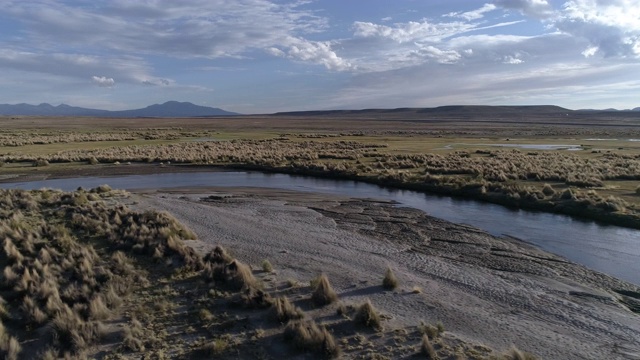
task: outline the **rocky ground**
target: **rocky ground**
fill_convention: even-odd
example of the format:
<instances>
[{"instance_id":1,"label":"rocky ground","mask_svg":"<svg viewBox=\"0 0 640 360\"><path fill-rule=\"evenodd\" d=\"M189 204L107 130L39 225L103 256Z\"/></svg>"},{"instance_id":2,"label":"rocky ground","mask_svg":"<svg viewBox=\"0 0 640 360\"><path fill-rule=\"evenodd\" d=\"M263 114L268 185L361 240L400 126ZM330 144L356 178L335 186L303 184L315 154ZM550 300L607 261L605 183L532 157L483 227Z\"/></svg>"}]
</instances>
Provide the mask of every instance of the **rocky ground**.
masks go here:
<instances>
[{"instance_id":1,"label":"rocky ground","mask_svg":"<svg viewBox=\"0 0 640 360\"><path fill-rule=\"evenodd\" d=\"M134 195L135 208L142 210L149 208L168 211L194 231L201 241L189 243L198 250L207 251L216 244L224 246L236 257L257 267L267 258L276 270L264 279L272 291L297 283L305 285L319 273L327 274L344 305L359 304L368 299L383 313L385 333L399 333L393 345L379 339L389 339L370 332L346 339L343 347L345 358L377 353L392 358L414 355L416 349L405 344L422 321L433 324L440 321L446 329L439 354L456 353L456 348L464 347L466 355L477 353L479 358L491 355L491 349L501 353L514 345L543 359L640 359L640 288L596 272L512 239L497 238L478 229L433 218L419 211L375 200L342 198L263 189L180 189L169 191L141 191ZM400 287L386 292L380 285L387 266L399 277ZM331 326L336 308L313 309L312 317ZM332 327L334 334L341 339L340 327ZM304 301L296 297L295 290L291 295L293 301Z\"/></svg>"}]
</instances>

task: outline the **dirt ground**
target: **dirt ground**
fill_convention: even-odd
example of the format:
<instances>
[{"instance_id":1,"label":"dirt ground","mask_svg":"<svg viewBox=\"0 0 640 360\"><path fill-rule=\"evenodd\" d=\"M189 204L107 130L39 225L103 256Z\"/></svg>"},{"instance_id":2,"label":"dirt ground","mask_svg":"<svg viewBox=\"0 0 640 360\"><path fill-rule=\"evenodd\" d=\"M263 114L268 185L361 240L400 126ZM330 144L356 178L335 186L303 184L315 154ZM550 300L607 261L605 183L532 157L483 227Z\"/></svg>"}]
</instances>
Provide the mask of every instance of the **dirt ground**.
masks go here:
<instances>
[{"instance_id":1,"label":"dirt ground","mask_svg":"<svg viewBox=\"0 0 640 360\"><path fill-rule=\"evenodd\" d=\"M422 322L445 324L445 344L472 344L479 353L487 346L501 353L514 345L543 359L640 359L640 318L637 313L639 302L636 298L622 295L640 295L640 288L585 268L517 241L494 237L480 230L430 217L419 211L372 200L342 198L263 189L212 189L179 189L166 192L151 190L138 192L132 199L139 210L149 209L166 210L197 233L200 241L191 245L201 251L206 251L216 244L226 247L238 258L256 267L267 258L276 270L270 282L272 290L291 282L306 283L321 272L329 276L343 304L359 304L368 298L383 314L385 331L406 332ZM346 346L345 358L357 357L372 349L391 358L409 357L406 347L392 347L376 341L377 335L364 333L370 348ZM393 269L401 284L395 291L385 291L380 285L387 266ZM330 323L334 308L312 310L312 317Z\"/></svg>"}]
</instances>

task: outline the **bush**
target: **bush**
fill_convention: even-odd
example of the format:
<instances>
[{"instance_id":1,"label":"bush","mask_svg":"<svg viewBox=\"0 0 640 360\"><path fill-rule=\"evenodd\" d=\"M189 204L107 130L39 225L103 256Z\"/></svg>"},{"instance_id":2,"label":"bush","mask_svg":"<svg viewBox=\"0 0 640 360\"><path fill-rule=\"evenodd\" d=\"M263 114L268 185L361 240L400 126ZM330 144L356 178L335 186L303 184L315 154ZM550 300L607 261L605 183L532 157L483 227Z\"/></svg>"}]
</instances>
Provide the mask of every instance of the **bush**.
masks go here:
<instances>
[{"instance_id":1,"label":"bush","mask_svg":"<svg viewBox=\"0 0 640 360\"><path fill-rule=\"evenodd\" d=\"M265 259L262 263L262 270L265 272L269 273L273 272L273 267L269 260Z\"/></svg>"},{"instance_id":2,"label":"bush","mask_svg":"<svg viewBox=\"0 0 640 360\"><path fill-rule=\"evenodd\" d=\"M297 321L295 322L290 322L285 329L284 334L285 341L292 343L299 350L318 353L327 358L335 358L339 356L341 351L333 336L326 328L318 326L314 321L304 322Z\"/></svg>"},{"instance_id":3,"label":"bush","mask_svg":"<svg viewBox=\"0 0 640 360\"><path fill-rule=\"evenodd\" d=\"M505 358L508 360L536 360L537 358L533 355L529 353L521 351L514 346L509 351L506 355Z\"/></svg>"},{"instance_id":4,"label":"bush","mask_svg":"<svg viewBox=\"0 0 640 360\"><path fill-rule=\"evenodd\" d=\"M296 320L304 318L304 312L300 308L295 306L286 298L286 297L276 298L273 305L273 315L275 319L281 322L286 322L290 320Z\"/></svg>"},{"instance_id":5,"label":"bush","mask_svg":"<svg viewBox=\"0 0 640 360\"><path fill-rule=\"evenodd\" d=\"M421 343L421 353L429 360L433 360L438 359L438 357L434 348L428 336L427 335L423 335Z\"/></svg>"},{"instance_id":6,"label":"bush","mask_svg":"<svg viewBox=\"0 0 640 360\"><path fill-rule=\"evenodd\" d=\"M398 280L394 273L390 267L387 267L383 281L382 285L384 289L391 290L395 289L398 285Z\"/></svg>"},{"instance_id":7,"label":"bush","mask_svg":"<svg viewBox=\"0 0 640 360\"><path fill-rule=\"evenodd\" d=\"M363 326L373 328L378 330L382 328L381 324L381 320L380 316L373 306L369 300L367 300L359 307L354 318L355 323Z\"/></svg>"},{"instance_id":8,"label":"bush","mask_svg":"<svg viewBox=\"0 0 640 360\"><path fill-rule=\"evenodd\" d=\"M39 159L35 161L32 164L33 167L43 167L48 166L50 165L48 160L44 159Z\"/></svg>"},{"instance_id":9,"label":"bush","mask_svg":"<svg viewBox=\"0 0 640 360\"><path fill-rule=\"evenodd\" d=\"M312 301L318 306L323 306L332 303L337 300L338 296L333 289L326 275L322 274L316 280L317 284L314 291L312 295Z\"/></svg>"}]
</instances>

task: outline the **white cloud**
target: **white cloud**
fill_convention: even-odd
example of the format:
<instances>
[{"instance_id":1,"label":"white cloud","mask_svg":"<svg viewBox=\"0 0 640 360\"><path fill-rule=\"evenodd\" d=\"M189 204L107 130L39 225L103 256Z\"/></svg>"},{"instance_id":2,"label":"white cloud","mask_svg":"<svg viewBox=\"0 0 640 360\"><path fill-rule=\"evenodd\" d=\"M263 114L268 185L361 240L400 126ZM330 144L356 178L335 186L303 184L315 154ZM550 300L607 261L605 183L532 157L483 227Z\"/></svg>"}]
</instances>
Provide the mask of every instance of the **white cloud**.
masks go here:
<instances>
[{"instance_id":1,"label":"white cloud","mask_svg":"<svg viewBox=\"0 0 640 360\"><path fill-rule=\"evenodd\" d=\"M515 65L524 63L524 60L521 59L519 55L509 55L505 57L503 62L504 64L508 64Z\"/></svg>"},{"instance_id":2,"label":"white cloud","mask_svg":"<svg viewBox=\"0 0 640 360\"><path fill-rule=\"evenodd\" d=\"M353 66L347 61L338 56L331 48L331 42L311 41L293 38L288 41L288 49L286 53L288 57L296 60L305 61L317 64L321 64L330 70L342 71L351 69Z\"/></svg>"},{"instance_id":3,"label":"white cloud","mask_svg":"<svg viewBox=\"0 0 640 360\"><path fill-rule=\"evenodd\" d=\"M494 4L487 3L480 8L475 10L464 12L452 12L443 16L448 17L453 17L462 18L469 21L473 20L477 20L483 18L485 13L493 11L497 8Z\"/></svg>"},{"instance_id":4,"label":"white cloud","mask_svg":"<svg viewBox=\"0 0 640 360\"><path fill-rule=\"evenodd\" d=\"M94 48L98 46L113 51L170 56L179 58L200 57L212 58L241 56L253 49L264 49L282 44L287 38L322 31L326 26L326 19L316 16L313 12L298 9L306 2L276 3L265 0L242 0L236 1L214 0L187 0L178 2L169 0L157 0L141 3L118 0L110 2L87 5L67 4L60 2L12 2L5 9L14 19L28 25L27 35L33 41L44 44L54 45L62 40L66 45L81 48Z\"/></svg>"},{"instance_id":5,"label":"white cloud","mask_svg":"<svg viewBox=\"0 0 640 360\"><path fill-rule=\"evenodd\" d=\"M457 62L461 57L460 53L454 50L442 50L430 45L425 46L420 46L418 53L424 57L431 58L442 64L452 64Z\"/></svg>"},{"instance_id":6,"label":"white cloud","mask_svg":"<svg viewBox=\"0 0 640 360\"><path fill-rule=\"evenodd\" d=\"M606 57L640 57L640 0L597 1L593 0L574 0L565 3L561 14L553 24L560 30L577 38L587 39L591 48L596 48Z\"/></svg>"},{"instance_id":7,"label":"white cloud","mask_svg":"<svg viewBox=\"0 0 640 360\"><path fill-rule=\"evenodd\" d=\"M137 83L152 77L148 64L140 58L132 56L106 57L69 53L51 53L24 51L6 48L0 50L0 68L31 72L44 73L84 80L91 79L98 74L118 74L119 82L130 83Z\"/></svg>"},{"instance_id":8,"label":"white cloud","mask_svg":"<svg viewBox=\"0 0 640 360\"><path fill-rule=\"evenodd\" d=\"M596 46L590 46L584 50L581 54L586 58L594 56L597 52L598 51L598 47Z\"/></svg>"},{"instance_id":9,"label":"white cloud","mask_svg":"<svg viewBox=\"0 0 640 360\"><path fill-rule=\"evenodd\" d=\"M115 86L115 81L113 78L109 78L102 76L94 76L96 75L92 76L92 81L100 87L111 87Z\"/></svg>"},{"instance_id":10,"label":"white cloud","mask_svg":"<svg viewBox=\"0 0 640 360\"><path fill-rule=\"evenodd\" d=\"M552 89L574 89L606 83L606 75L627 78L640 55L640 0L556 0L565 5L554 8L548 0L491 0L464 3L467 9L446 14L392 10L395 18L376 12L379 22L363 21L371 14L363 12L348 20L349 29L341 15L339 22L329 24L329 19L334 19L321 1L291 0L274 1L262 0L150 0L134 2L125 0L95 2L54 0L5 0L0 10L1 16L12 20L17 26L10 38L0 35L0 69L3 83L18 81L24 73L28 79L55 79L69 89L85 86L86 93L119 96L135 94L140 85L155 86L154 91L142 91L171 98L171 94L209 94L208 83L223 87L233 77L232 89L245 89L261 79L262 65L275 76L288 68L282 63L294 61L298 64L290 76L274 86L301 88L304 81L306 92L277 89L271 94L279 106L286 107L288 97L279 95L291 91L297 101L313 102L324 88L351 81L349 88L326 90L341 95L331 107L346 106L348 101L364 106L424 106L426 102L493 101L532 94L552 93ZM244 69L237 77L222 75L220 69ZM228 103L238 103L232 96L245 96L241 93L224 92ZM317 84L302 74L311 74L326 79ZM103 91L97 87L116 86L118 91ZM300 63L315 66L311 71L301 70ZM248 99L245 103L270 103L264 100ZM55 93L55 89L48 84L47 92ZM331 72L342 72L337 78Z\"/></svg>"},{"instance_id":11,"label":"white cloud","mask_svg":"<svg viewBox=\"0 0 640 360\"><path fill-rule=\"evenodd\" d=\"M547 0L495 0L494 4L498 6L506 9L510 9L518 11L525 15L530 16L537 18L543 19L551 17L554 15L554 11L552 7Z\"/></svg>"},{"instance_id":12,"label":"white cloud","mask_svg":"<svg viewBox=\"0 0 640 360\"><path fill-rule=\"evenodd\" d=\"M368 22L362 22L356 21L353 26L354 30L355 37L372 38L384 38L392 40L398 43L402 43L418 41L427 41L438 42L455 35L474 29L475 25L463 22L430 23L427 19L420 22L411 21L406 23L399 23L392 26L381 25Z\"/></svg>"}]
</instances>

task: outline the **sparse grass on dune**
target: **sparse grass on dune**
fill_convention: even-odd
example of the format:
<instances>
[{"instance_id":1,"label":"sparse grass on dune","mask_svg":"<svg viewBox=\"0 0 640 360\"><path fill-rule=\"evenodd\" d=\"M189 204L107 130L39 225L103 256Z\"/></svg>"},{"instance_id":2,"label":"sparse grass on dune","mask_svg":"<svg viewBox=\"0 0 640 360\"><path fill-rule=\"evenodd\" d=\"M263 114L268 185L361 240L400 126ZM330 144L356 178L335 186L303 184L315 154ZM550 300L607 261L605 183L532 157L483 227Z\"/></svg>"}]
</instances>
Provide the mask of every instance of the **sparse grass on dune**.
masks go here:
<instances>
[{"instance_id":1,"label":"sparse grass on dune","mask_svg":"<svg viewBox=\"0 0 640 360\"><path fill-rule=\"evenodd\" d=\"M11 299L11 305L5 309L7 316L25 318L23 323L12 322L8 327L4 326L0 343L9 358L20 352L19 341L29 340L34 349L49 349L43 353L58 357L66 353L81 356L94 344L100 341L105 331L104 322L116 315L133 288L148 283L147 276L133 258L140 256L151 258L160 248L162 263L192 270L202 269L202 259L182 242L181 238L193 238L193 234L167 214L150 212L139 214L123 206L108 206L101 200L101 196L113 196L109 187L100 187L88 192L83 190L71 193L48 190L34 191L0 190L0 214L6 215L0 219L0 237L4 238L0 260L4 275L1 292L3 298ZM44 331L49 336L35 336ZM25 358L34 355L28 352ZM125 250L131 257L119 250Z\"/></svg>"},{"instance_id":2,"label":"sparse grass on dune","mask_svg":"<svg viewBox=\"0 0 640 360\"><path fill-rule=\"evenodd\" d=\"M186 242L196 235L165 212L137 212L117 202L125 193L102 186L91 190L79 190L75 192L0 190L0 265L3 275L0 284L0 355L7 359L56 358L74 359L91 358L101 351L112 354L104 359L149 357L154 358L185 357L189 358L228 357L255 354L256 345L280 339L291 344L285 355L306 352L316 357L335 358L345 351L350 355L364 354L355 349L342 347L331 329L340 328L341 336L356 336L360 326L376 329L382 343L388 335L382 332L380 313L367 301L356 309L342 309L343 314L355 311L354 319L343 317L327 322L325 305L335 302L338 296L324 274L313 280L314 288L296 287L287 289L300 298L311 298L318 307L305 313L280 292L274 299L270 292L277 292L278 288L266 288L259 277L269 275L259 271L254 274L250 266L231 256L224 248L217 246L204 256L197 254ZM264 330L249 327L256 317L268 325L269 335L265 337ZM442 334L439 327L434 327L433 333ZM252 312L253 320L245 321Z\"/></svg>"}]
</instances>

